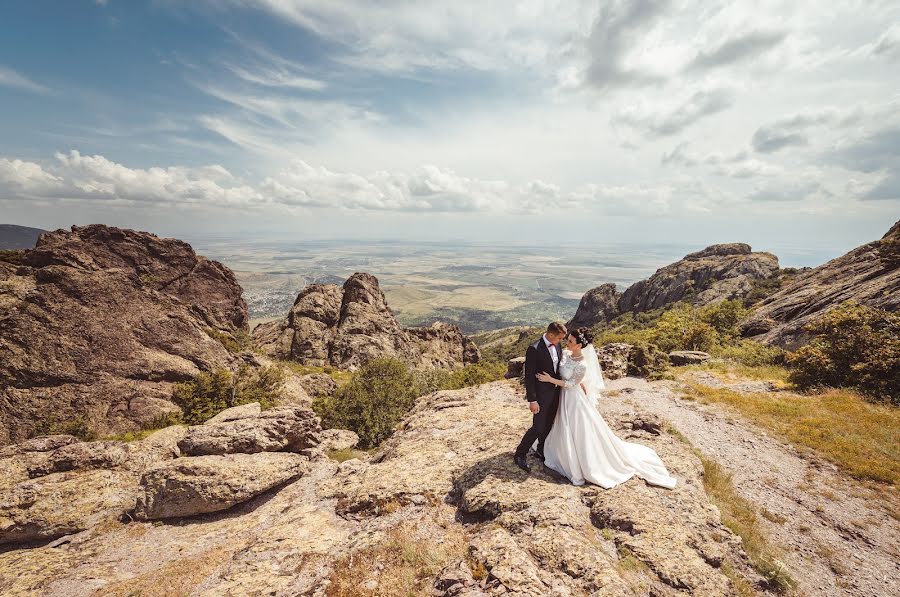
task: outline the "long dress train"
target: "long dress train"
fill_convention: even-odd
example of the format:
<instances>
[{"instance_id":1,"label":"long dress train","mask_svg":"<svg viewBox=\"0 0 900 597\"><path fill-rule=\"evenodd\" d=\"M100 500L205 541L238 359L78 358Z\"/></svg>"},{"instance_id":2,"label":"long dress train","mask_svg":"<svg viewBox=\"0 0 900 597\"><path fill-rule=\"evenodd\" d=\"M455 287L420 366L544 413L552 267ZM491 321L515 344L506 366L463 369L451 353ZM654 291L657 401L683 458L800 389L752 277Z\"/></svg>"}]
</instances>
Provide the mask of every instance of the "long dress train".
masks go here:
<instances>
[{"instance_id":1,"label":"long dress train","mask_svg":"<svg viewBox=\"0 0 900 597\"><path fill-rule=\"evenodd\" d=\"M588 369L584 362L584 355L580 361L565 353L559 370L566 385L562 388L559 407L552 429L545 442L545 465L569 478L574 485L583 485L586 481L607 488L611 488L626 481L635 475L654 485L670 488L676 486L676 479L670 476L661 460L654 450L641 444L626 442L614 434L598 411L596 405L596 398L590 398L580 386Z\"/></svg>"}]
</instances>

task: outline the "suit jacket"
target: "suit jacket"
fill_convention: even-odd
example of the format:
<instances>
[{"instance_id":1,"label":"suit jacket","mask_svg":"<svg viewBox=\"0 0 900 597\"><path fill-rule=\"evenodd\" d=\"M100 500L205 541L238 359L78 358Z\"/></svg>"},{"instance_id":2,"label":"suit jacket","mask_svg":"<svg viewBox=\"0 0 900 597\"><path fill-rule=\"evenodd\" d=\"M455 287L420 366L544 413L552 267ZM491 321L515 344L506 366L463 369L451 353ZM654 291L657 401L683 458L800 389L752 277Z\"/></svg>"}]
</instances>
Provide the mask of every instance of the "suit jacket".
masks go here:
<instances>
[{"instance_id":1,"label":"suit jacket","mask_svg":"<svg viewBox=\"0 0 900 597\"><path fill-rule=\"evenodd\" d=\"M559 392L559 387L553 384L537 380L536 374L540 372L547 373L556 379L560 379L559 372L554 370L552 358L549 349L546 345L543 336L527 348L524 370L526 394L526 401L535 401L539 398L555 398ZM561 346L557 343L556 348L558 359L561 363L562 355Z\"/></svg>"}]
</instances>

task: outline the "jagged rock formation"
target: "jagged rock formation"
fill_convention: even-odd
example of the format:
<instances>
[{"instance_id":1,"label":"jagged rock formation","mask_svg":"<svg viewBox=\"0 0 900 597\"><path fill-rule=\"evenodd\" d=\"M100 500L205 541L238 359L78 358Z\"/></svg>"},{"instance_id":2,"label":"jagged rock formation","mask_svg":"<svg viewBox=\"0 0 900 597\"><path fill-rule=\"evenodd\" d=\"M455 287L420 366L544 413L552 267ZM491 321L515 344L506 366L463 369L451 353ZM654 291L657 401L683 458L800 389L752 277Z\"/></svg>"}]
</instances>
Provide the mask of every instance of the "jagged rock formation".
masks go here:
<instances>
[{"instance_id":1,"label":"jagged rock formation","mask_svg":"<svg viewBox=\"0 0 900 597\"><path fill-rule=\"evenodd\" d=\"M607 283L590 290L584 294L580 302L575 315L567 324L568 329L573 330L579 327L587 327L591 328L597 325L614 319L619 313L619 308L618 304L621 296L618 292L614 283Z\"/></svg>"},{"instance_id":2,"label":"jagged rock formation","mask_svg":"<svg viewBox=\"0 0 900 597\"><path fill-rule=\"evenodd\" d=\"M686 255L683 259L659 269L648 279L639 281L632 285L622 294L618 294L613 284L606 284L588 291L584 296L575 315L567 326L592 326L609 321L621 313L650 311L684 300L700 305L749 296L753 288L754 281L772 278L779 274L779 265L777 257L768 252L753 252L749 245L742 243L714 244L702 250Z\"/></svg>"},{"instance_id":3,"label":"jagged rock formation","mask_svg":"<svg viewBox=\"0 0 900 597\"><path fill-rule=\"evenodd\" d=\"M43 233L34 249L0 258L0 444L27 438L38 430L77 420L99 434L133 429L177 408L169 401L173 383L190 379L201 370L234 366L237 360L213 335L229 336L247 328L247 309L232 271L221 264L198 255L183 241L159 238L152 234L97 225Z\"/></svg>"},{"instance_id":4,"label":"jagged rock formation","mask_svg":"<svg viewBox=\"0 0 900 597\"><path fill-rule=\"evenodd\" d=\"M702 465L691 448L663 430L662 421L642 413L607 417L620 436L654 447L680 482L674 490L656 489L635 478L612 490L574 486L536 465L528 476L511 462L511 451L531 419L515 382L498 382L461 390L441 392L423 398L382 450L369 460L334 461L313 453L301 476L220 514L202 514L185 523L165 524L108 518L76 535L45 545L0 552L0 584L15 594L139 594L147 591L210 596L227 594L324 595L337 583L351 582L356 593L393 594L391 559L381 561L376 551L396 537L391 554L418 540L439 563L416 584L415 594L456 595L738 595L732 579L741 577L764 593L760 577L750 569L738 539L723 524L703 490ZM259 488L267 484L269 465L244 474L238 466L221 467L221 475L205 461L212 456L168 458L147 467L137 504L151 504L155 515L189 512L195 500L211 506L241 494L228 492L235 480L248 474ZM171 471L172 488L187 484L186 492L169 497L158 471ZM297 454L269 452L242 457L299 461ZM186 509L167 513L164 503ZM196 466L198 477L192 482L188 468ZM348 578L348 560L356 568Z\"/></svg>"},{"instance_id":5,"label":"jagged rock formation","mask_svg":"<svg viewBox=\"0 0 900 597\"><path fill-rule=\"evenodd\" d=\"M418 367L456 368L479 361L478 347L454 325L438 323L422 328L402 328L394 317L374 276L364 273L355 273L342 286L313 284L301 291L287 317L281 321L260 324L253 331L253 338L257 347L269 356L294 360L307 365L352 368L359 366L374 358L391 357L405 360Z\"/></svg>"},{"instance_id":6,"label":"jagged rock formation","mask_svg":"<svg viewBox=\"0 0 900 597\"><path fill-rule=\"evenodd\" d=\"M319 420L306 405L292 404L260 412L259 403L230 408L203 424L187 428L176 426L163 429L140 441L129 443L114 441L80 442L71 436L48 436L4 448L0 453L0 545L47 540L82 531L129 515L144 520L188 516L224 510L298 477L308 470L310 458L321 454ZM356 443L346 432L332 432L331 444Z\"/></svg>"},{"instance_id":7,"label":"jagged rock formation","mask_svg":"<svg viewBox=\"0 0 900 597\"><path fill-rule=\"evenodd\" d=\"M759 341L793 349L807 342L810 335L804 328L829 309L847 300L889 311L900 310L900 220L881 239L868 243L822 265L799 274L791 283L764 299L759 307L742 325L743 335Z\"/></svg>"}]
</instances>

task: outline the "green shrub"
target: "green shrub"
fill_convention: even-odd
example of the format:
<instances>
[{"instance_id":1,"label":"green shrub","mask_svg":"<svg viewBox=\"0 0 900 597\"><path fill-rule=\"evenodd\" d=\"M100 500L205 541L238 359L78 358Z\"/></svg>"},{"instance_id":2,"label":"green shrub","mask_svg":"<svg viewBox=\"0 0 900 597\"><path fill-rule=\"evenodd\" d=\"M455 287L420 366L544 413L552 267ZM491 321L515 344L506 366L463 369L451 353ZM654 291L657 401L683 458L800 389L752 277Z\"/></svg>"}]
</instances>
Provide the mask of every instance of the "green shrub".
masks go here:
<instances>
[{"instance_id":1,"label":"green shrub","mask_svg":"<svg viewBox=\"0 0 900 597\"><path fill-rule=\"evenodd\" d=\"M246 350L251 346L251 335L246 331L240 329L232 333L227 332L212 328L207 328L206 332L208 336L222 344L229 352L236 353Z\"/></svg>"},{"instance_id":2,"label":"green shrub","mask_svg":"<svg viewBox=\"0 0 900 597\"><path fill-rule=\"evenodd\" d=\"M720 345L711 352L715 356L744 365L751 366L782 365L786 362L786 352L781 348L767 345L750 340L743 340L730 344Z\"/></svg>"},{"instance_id":3,"label":"green shrub","mask_svg":"<svg viewBox=\"0 0 900 597\"><path fill-rule=\"evenodd\" d=\"M735 341L740 335L738 324L748 316L750 312L741 300L726 300L703 307L699 310L699 316L702 321L711 325L718 335L719 343Z\"/></svg>"},{"instance_id":4,"label":"green shrub","mask_svg":"<svg viewBox=\"0 0 900 597\"><path fill-rule=\"evenodd\" d=\"M403 362L395 359L375 359L360 368L353 376L350 382L340 388L336 395L318 398L313 401L313 408L321 418L323 428L340 428L352 430L360 436L360 448L366 449L375 447L390 436L398 423L414 406L417 395L416 380Z\"/></svg>"},{"instance_id":5,"label":"green shrub","mask_svg":"<svg viewBox=\"0 0 900 597\"><path fill-rule=\"evenodd\" d=\"M791 381L801 388L816 387L852 387L877 400L900 405L900 315L879 310L848 301L830 311L811 325L807 329L817 335L811 342L794 353L787 361L791 370Z\"/></svg>"},{"instance_id":6,"label":"green shrub","mask_svg":"<svg viewBox=\"0 0 900 597\"><path fill-rule=\"evenodd\" d=\"M635 349L631 355L628 370L628 375L642 377L652 380L663 378L668 370L669 366L669 360L667 354L659 350L654 344L640 343L634 345Z\"/></svg>"},{"instance_id":7,"label":"green shrub","mask_svg":"<svg viewBox=\"0 0 900 597\"><path fill-rule=\"evenodd\" d=\"M83 441L93 441L98 438L96 432L90 428L88 421L84 417L79 416L64 420L59 419L56 415L52 415L37 422L33 432L33 436L52 435L61 434L74 436Z\"/></svg>"},{"instance_id":8,"label":"green shrub","mask_svg":"<svg viewBox=\"0 0 900 597\"><path fill-rule=\"evenodd\" d=\"M285 379L285 372L279 367L269 367L254 369L244 364L236 373L223 369L201 373L189 382L177 384L172 399L182 410L184 421L189 424L200 424L227 408L258 401L264 409L272 406L278 397L278 391Z\"/></svg>"},{"instance_id":9,"label":"green shrub","mask_svg":"<svg viewBox=\"0 0 900 597\"><path fill-rule=\"evenodd\" d=\"M674 350L691 350L708 351L719 342L719 336L715 328L701 318L699 310L687 304L680 303L663 314L653 328L650 336L651 342L667 353Z\"/></svg>"}]
</instances>

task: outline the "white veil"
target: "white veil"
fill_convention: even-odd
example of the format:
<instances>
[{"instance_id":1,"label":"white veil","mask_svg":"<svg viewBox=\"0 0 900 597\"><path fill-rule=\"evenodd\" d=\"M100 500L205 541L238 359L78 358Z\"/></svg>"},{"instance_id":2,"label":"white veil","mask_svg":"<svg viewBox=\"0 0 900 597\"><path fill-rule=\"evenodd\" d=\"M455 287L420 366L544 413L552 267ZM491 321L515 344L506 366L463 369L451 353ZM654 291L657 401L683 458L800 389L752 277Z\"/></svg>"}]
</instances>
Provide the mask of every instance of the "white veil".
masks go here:
<instances>
[{"instance_id":1,"label":"white veil","mask_svg":"<svg viewBox=\"0 0 900 597\"><path fill-rule=\"evenodd\" d=\"M582 351L586 368L586 373L583 382L586 389L586 396L594 400L599 400L601 393L605 388L602 372L596 350L592 344L587 344Z\"/></svg>"}]
</instances>

